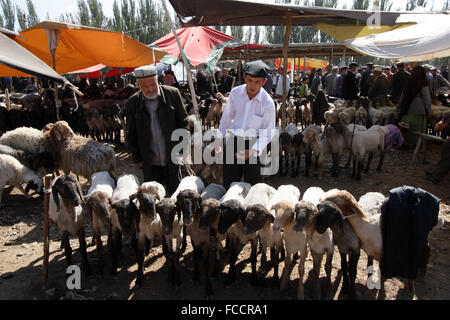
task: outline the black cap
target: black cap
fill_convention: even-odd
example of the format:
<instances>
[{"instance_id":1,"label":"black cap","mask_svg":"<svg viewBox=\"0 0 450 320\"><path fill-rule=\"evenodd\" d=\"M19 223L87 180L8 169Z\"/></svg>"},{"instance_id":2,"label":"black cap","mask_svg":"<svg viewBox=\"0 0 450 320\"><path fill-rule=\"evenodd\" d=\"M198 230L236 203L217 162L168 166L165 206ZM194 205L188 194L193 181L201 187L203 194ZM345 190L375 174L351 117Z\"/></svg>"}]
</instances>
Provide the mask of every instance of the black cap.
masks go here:
<instances>
[{"instance_id":1,"label":"black cap","mask_svg":"<svg viewBox=\"0 0 450 320\"><path fill-rule=\"evenodd\" d=\"M267 74L272 69L263 62L264 61L258 60L256 61L249 62L244 65L244 70L243 68L244 73L255 77L261 77L266 78Z\"/></svg>"},{"instance_id":2,"label":"black cap","mask_svg":"<svg viewBox=\"0 0 450 320\"><path fill-rule=\"evenodd\" d=\"M372 62L368 62L366 65L366 66L373 67L374 65L374 63Z\"/></svg>"},{"instance_id":3,"label":"black cap","mask_svg":"<svg viewBox=\"0 0 450 320\"><path fill-rule=\"evenodd\" d=\"M322 68L318 67L320 68L316 69L316 72L318 72L322 71Z\"/></svg>"},{"instance_id":4,"label":"black cap","mask_svg":"<svg viewBox=\"0 0 450 320\"><path fill-rule=\"evenodd\" d=\"M344 66L340 68L340 72L341 71L348 69L348 67L346 66Z\"/></svg>"},{"instance_id":5,"label":"black cap","mask_svg":"<svg viewBox=\"0 0 450 320\"><path fill-rule=\"evenodd\" d=\"M358 67L359 65L359 64L355 62L351 62L349 65L349 68L352 68L354 66Z\"/></svg>"},{"instance_id":6,"label":"black cap","mask_svg":"<svg viewBox=\"0 0 450 320\"><path fill-rule=\"evenodd\" d=\"M397 67L399 67L403 68L405 66L404 62L399 62L398 64L397 62Z\"/></svg>"}]
</instances>

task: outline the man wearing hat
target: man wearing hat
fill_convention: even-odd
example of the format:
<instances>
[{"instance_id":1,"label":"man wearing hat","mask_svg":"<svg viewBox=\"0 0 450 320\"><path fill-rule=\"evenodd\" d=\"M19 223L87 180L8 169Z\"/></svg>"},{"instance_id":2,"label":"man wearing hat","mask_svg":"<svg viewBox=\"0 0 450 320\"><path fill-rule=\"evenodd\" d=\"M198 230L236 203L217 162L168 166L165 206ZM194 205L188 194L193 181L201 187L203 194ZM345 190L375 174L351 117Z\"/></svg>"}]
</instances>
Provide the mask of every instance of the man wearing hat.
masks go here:
<instances>
[{"instance_id":1,"label":"man wearing hat","mask_svg":"<svg viewBox=\"0 0 450 320\"><path fill-rule=\"evenodd\" d=\"M342 92L342 98L346 100L354 100L358 99L358 89L356 77L356 72L358 65L356 62L351 62L349 66L348 70L344 78L344 80Z\"/></svg>"},{"instance_id":2,"label":"man wearing hat","mask_svg":"<svg viewBox=\"0 0 450 320\"><path fill-rule=\"evenodd\" d=\"M332 69L331 73L329 73L326 77L325 81L326 87L325 85L325 90L329 97L330 96L335 96L335 84L339 69L339 67L337 66L333 66Z\"/></svg>"},{"instance_id":3,"label":"man wearing hat","mask_svg":"<svg viewBox=\"0 0 450 320\"><path fill-rule=\"evenodd\" d=\"M341 98L342 96L342 92L343 88L344 78L347 72L348 67L346 66L340 68L340 72L339 75L337 75L335 83L334 93L335 97L337 97Z\"/></svg>"},{"instance_id":4,"label":"man wearing hat","mask_svg":"<svg viewBox=\"0 0 450 320\"><path fill-rule=\"evenodd\" d=\"M310 91L316 96L317 96L319 89L319 85L321 84L322 76L322 68L318 68L317 70L316 68L316 72L311 85Z\"/></svg>"},{"instance_id":5,"label":"man wearing hat","mask_svg":"<svg viewBox=\"0 0 450 320\"><path fill-rule=\"evenodd\" d=\"M224 145L223 182L224 187L228 189L232 182L240 182L242 177L244 181L253 185L261 181L261 174L260 170L261 166L258 159L272 139L272 130L275 129L275 108L274 103L271 97L262 87L265 83L267 74L270 69L263 61L260 60L246 63L244 67L244 74L245 84L236 87L231 91L220 122L219 129L225 141ZM215 152L219 154L222 150L220 145L221 139L216 139ZM268 129L263 131L260 129Z\"/></svg>"},{"instance_id":6,"label":"man wearing hat","mask_svg":"<svg viewBox=\"0 0 450 320\"><path fill-rule=\"evenodd\" d=\"M386 104L387 100L387 95L389 91L389 82L387 76L383 72L383 66L378 65L373 68L373 80L368 91L368 95L369 99L373 101L375 105L382 106Z\"/></svg>"},{"instance_id":7,"label":"man wearing hat","mask_svg":"<svg viewBox=\"0 0 450 320\"><path fill-rule=\"evenodd\" d=\"M282 66L279 69L279 73L277 77L276 82L275 95L279 97L282 97L283 95L283 77L285 73L285 71ZM289 93L290 87L290 78L288 73L286 73L286 92Z\"/></svg>"},{"instance_id":8,"label":"man wearing hat","mask_svg":"<svg viewBox=\"0 0 450 320\"><path fill-rule=\"evenodd\" d=\"M135 69L134 74L141 90L128 99L125 107L126 113L126 133L128 147L132 155L133 161L138 169L143 169L144 181L156 181L164 185L169 196L177 189L179 181L178 176L179 166L171 161L171 150L178 143L171 140L172 132L177 129L187 129L187 113L183 104L179 90L173 87L158 84L156 66L144 66Z\"/></svg>"},{"instance_id":9,"label":"man wearing hat","mask_svg":"<svg viewBox=\"0 0 450 320\"><path fill-rule=\"evenodd\" d=\"M408 82L408 81L410 77L410 73L405 70L405 65L403 62L399 62L396 66L397 66L397 71L393 76L390 95L391 95L391 101L396 104L399 103L400 98L404 88Z\"/></svg>"},{"instance_id":10,"label":"man wearing hat","mask_svg":"<svg viewBox=\"0 0 450 320\"><path fill-rule=\"evenodd\" d=\"M231 91L232 87L234 86L234 82L235 78L229 75L229 73L228 69L223 69L222 71L222 75L221 82L219 86L219 92L222 92L220 93L225 94Z\"/></svg>"},{"instance_id":11,"label":"man wearing hat","mask_svg":"<svg viewBox=\"0 0 450 320\"><path fill-rule=\"evenodd\" d=\"M433 89L432 96L437 97L435 96L439 95L443 90L444 92L450 89L450 85L449 81L442 76L437 70L437 68L433 67L431 69L431 73L433 77Z\"/></svg>"},{"instance_id":12,"label":"man wearing hat","mask_svg":"<svg viewBox=\"0 0 450 320\"><path fill-rule=\"evenodd\" d=\"M370 78L373 71L373 64L374 63L370 62L366 64L367 67L365 71L362 73L360 83L360 96L366 96L368 95L368 91L370 87L370 83L371 79Z\"/></svg>"}]
</instances>

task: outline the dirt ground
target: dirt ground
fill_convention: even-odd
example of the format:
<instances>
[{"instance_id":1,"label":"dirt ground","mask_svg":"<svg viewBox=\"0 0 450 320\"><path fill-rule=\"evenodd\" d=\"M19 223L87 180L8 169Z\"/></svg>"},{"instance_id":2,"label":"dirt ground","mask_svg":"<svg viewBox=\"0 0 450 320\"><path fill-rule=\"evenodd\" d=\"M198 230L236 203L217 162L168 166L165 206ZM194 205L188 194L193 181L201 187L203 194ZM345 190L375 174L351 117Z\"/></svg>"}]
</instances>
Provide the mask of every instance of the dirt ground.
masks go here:
<instances>
[{"instance_id":1,"label":"dirt ground","mask_svg":"<svg viewBox=\"0 0 450 320\"><path fill-rule=\"evenodd\" d=\"M197 286L192 283L193 265L192 249L188 238L188 247L181 261L181 286L176 290L170 288L167 282L168 266L158 243L145 260L145 278L142 288L135 288L137 265L128 239L124 239L124 253L120 260L119 274L115 278L107 272L110 261L108 249L103 255L106 262L105 273L102 277L96 273L88 278L82 277L82 290L69 291L66 287L65 260L64 253L60 248L60 236L53 226L51 230L48 290L42 290L43 232L43 198L35 194L32 199L26 199L18 189L12 189L8 196L9 186L4 194L5 207L0 210L0 299L203 299L203 282ZM416 284L417 298L421 300L450 299L450 175L438 185L432 184L425 176L423 163L409 164L413 150L400 150L387 153L382 173L374 170L379 158L375 157L370 174L364 174L361 181L351 180L349 171L342 169L339 178L330 178L329 169L330 159L326 159L323 178L291 178L276 176L264 180L275 188L282 184L293 184L299 187L302 193L310 186L318 186L326 191L333 188L346 189L357 198L370 191L377 191L387 195L390 189L404 185L409 185L427 190L441 199L440 209L445 218L445 225L441 228L435 228L430 235L429 241L432 252L424 280ZM241 272L234 287L225 288L222 283L229 266L224 266L218 278L213 280L214 299L295 299L298 280L297 263L291 275L290 288L282 297L278 289L271 284L272 268L265 276L265 281L258 287L250 286L250 245L248 244L239 256L237 267ZM358 299L374 300L378 291L369 289L365 286L367 257L361 249L361 257L358 265L357 286ZM387 299L411 299L401 279L390 279L385 283ZM340 294L341 286L340 257L336 248L333 260L332 279L332 287L333 299L344 299ZM116 149L118 160L119 173L136 173L142 180L142 174L135 169L129 155L122 146ZM305 298L311 300L312 286L308 276L312 266L312 259L309 253L305 268ZM427 155L428 165L434 164L439 158L440 145L429 145ZM78 239L72 236L73 263L81 264L81 257L78 250ZM88 257L95 273L96 259L95 247L89 246ZM88 245L92 239L92 233L89 225L86 229ZM83 189L85 193L90 186L82 179ZM325 273L322 266L321 280L324 284ZM281 262L279 268L280 277L285 263ZM261 255L258 254L258 269ZM102 240L106 244L106 234Z\"/></svg>"}]
</instances>

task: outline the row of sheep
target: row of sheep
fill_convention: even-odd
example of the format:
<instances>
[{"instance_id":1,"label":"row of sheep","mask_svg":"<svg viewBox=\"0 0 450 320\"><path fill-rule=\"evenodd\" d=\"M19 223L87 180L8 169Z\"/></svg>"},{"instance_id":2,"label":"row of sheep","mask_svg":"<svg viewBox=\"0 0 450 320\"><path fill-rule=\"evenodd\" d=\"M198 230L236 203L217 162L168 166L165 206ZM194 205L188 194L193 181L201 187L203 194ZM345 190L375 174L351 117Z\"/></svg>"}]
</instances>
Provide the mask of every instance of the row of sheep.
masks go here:
<instances>
[{"instance_id":1,"label":"row of sheep","mask_svg":"<svg viewBox=\"0 0 450 320\"><path fill-rule=\"evenodd\" d=\"M383 247L379 222L381 205L386 198L380 193L368 193L360 198L359 202L348 192L335 189L325 192L321 188L313 187L306 190L302 197L299 189L292 185L283 185L276 189L262 182L253 186L243 182L234 182L227 191L221 185L213 184L205 186L200 178L192 176L182 179L175 193L170 196L166 195L164 187L156 182L146 182L140 185L136 176L127 174L119 177L116 184L106 171L92 175L92 184L87 194L83 196L79 185L74 177L65 175L59 176L53 181L50 208L50 218L60 229L68 266L71 262L70 235L78 235L85 273L92 273L87 257L83 223L85 218L91 224L97 246L98 268L101 273L103 269L101 230L106 229L111 253L111 273L117 274L118 257L122 249L121 238L129 235L138 265L136 285L141 286L144 279L144 260L156 238L160 239L163 253L169 266L168 282L178 287L181 283L179 260L186 248L188 235L192 244L194 255L193 282L198 283L203 273L206 299L213 295L211 277L217 277L221 269L220 258L224 252L224 240L229 254L229 268L224 281L226 287L237 281L236 263L244 245L251 243L251 283L256 286L261 280L256 267L258 243L260 243L261 261L260 272L269 271L266 252L269 247L274 271L272 280L279 285L281 293L287 289L295 260L299 257L298 299L304 299L303 277L305 261L309 251L313 257L314 297L319 300L321 290L319 280L322 258L326 256L325 269L327 280L327 298L331 298L331 269L335 243L341 256L343 292L351 298L356 298L355 282L361 247L369 257L367 265L372 265L374 259L381 260ZM283 258L286 264L279 279L278 264Z\"/></svg>"},{"instance_id":2,"label":"row of sheep","mask_svg":"<svg viewBox=\"0 0 450 320\"><path fill-rule=\"evenodd\" d=\"M28 183L27 189L33 189L39 192L42 188L42 176L48 173L59 172L70 173L90 179L93 173L100 171L108 171L114 178L116 165L115 154L113 148L88 138L75 134L66 121L60 121L53 123L49 123L41 130L27 127L23 127L7 132L0 137L0 166L2 174L0 178L0 195L6 185L18 187L26 196L28 190L22 190L21 184Z\"/></svg>"},{"instance_id":3,"label":"row of sheep","mask_svg":"<svg viewBox=\"0 0 450 320\"><path fill-rule=\"evenodd\" d=\"M369 170L371 162L375 153L380 153L380 161L376 170L381 170L385 152L385 138L390 132L390 128L386 126L373 125L368 130L365 126L352 124L347 125L341 121L328 126L323 129L319 126L311 125L304 130L300 132L295 124L289 124L284 131L280 133L279 153L280 157L280 171L281 175L291 175L296 178L299 174L303 155L305 166L305 176L310 176L311 167L316 170L319 178L322 176L324 157L330 153L332 157L332 177L338 177L341 159L345 151L349 151L352 161L352 178L361 179L361 172L367 157L367 161L364 170L367 174Z\"/></svg>"}]
</instances>

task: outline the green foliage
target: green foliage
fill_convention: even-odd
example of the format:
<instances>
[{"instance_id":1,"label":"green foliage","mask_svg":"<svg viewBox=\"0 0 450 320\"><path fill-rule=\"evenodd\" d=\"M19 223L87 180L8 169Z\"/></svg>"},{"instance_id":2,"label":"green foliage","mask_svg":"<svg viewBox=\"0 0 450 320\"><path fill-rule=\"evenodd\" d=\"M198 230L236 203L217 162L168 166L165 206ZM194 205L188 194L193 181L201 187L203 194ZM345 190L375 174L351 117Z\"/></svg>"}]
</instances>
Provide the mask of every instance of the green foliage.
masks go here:
<instances>
[{"instance_id":1,"label":"green foliage","mask_svg":"<svg viewBox=\"0 0 450 320\"><path fill-rule=\"evenodd\" d=\"M244 36L244 27L242 26L231 26L231 35L235 37L240 40L243 40Z\"/></svg>"},{"instance_id":2,"label":"green foliage","mask_svg":"<svg viewBox=\"0 0 450 320\"><path fill-rule=\"evenodd\" d=\"M16 18L15 13L15 9L13 5L10 0L1 0L1 4L3 16L3 20L2 23L4 28L11 30L15 30L15 20Z\"/></svg>"},{"instance_id":3,"label":"green foliage","mask_svg":"<svg viewBox=\"0 0 450 320\"><path fill-rule=\"evenodd\" d=\"M85 1L83 0L78 0L78 23L85 26L90 26L90 14L89 9Z\"/></svg>"}]
</instances>

